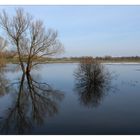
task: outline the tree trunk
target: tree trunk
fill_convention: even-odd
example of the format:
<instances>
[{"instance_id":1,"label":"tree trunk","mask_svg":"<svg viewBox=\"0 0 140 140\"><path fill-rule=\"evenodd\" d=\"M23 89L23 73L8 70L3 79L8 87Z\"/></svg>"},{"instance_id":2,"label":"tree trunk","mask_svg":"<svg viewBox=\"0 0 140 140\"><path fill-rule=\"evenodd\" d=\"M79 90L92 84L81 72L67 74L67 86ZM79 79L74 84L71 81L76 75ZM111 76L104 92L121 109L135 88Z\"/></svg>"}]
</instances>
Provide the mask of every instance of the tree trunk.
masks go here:
<instances>
[{"instance_id":1,"label":"tree trunk","mask_svg":"<svg viewBox=\"0 0 140 140\"><path fill-rule=\"evenodd\" d=\"M23 72L24 74L25 72L24 64L23 64L20 52L19 44L17 40L17 45L16 43L17 47L18 56L21 68Z\"/></svg>"}]
</instances>

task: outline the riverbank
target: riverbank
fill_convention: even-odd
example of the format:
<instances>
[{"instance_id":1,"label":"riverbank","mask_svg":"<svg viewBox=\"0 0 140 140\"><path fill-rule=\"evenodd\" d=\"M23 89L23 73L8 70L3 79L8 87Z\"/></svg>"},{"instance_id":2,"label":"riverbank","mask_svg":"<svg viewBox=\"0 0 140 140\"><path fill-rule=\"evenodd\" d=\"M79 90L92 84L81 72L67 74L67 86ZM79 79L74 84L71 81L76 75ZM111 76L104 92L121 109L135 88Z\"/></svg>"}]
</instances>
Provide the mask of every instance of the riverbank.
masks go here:
<instances>
[{"instance_id":1,"label":"riverbank","mask_svg":"<svg viewBox=\"0 0 140 140\"><path fill-rule=\"evenodd\" d=\"M133 58L130 57L126 58L121 58L123 59L119 58L103 59L104 58L97 59L99 58L94 59L101 63L117 63L115 64L119 63L123 64L126 63L130 63L128 64L132 63L136 63L138 64L140 63L140 59L139 57L137 58ZM76 58L78 59L74 58L76 59L70 58L42 58L42 59L38 61L41 63L77 63L81 62L82 58ZM18 58L6 58L5 60L4 58L4 63L9 64L7 63L17 64L18 62ZM25 60L26 62L26 59Z\"/></svg>"}]
</instances>

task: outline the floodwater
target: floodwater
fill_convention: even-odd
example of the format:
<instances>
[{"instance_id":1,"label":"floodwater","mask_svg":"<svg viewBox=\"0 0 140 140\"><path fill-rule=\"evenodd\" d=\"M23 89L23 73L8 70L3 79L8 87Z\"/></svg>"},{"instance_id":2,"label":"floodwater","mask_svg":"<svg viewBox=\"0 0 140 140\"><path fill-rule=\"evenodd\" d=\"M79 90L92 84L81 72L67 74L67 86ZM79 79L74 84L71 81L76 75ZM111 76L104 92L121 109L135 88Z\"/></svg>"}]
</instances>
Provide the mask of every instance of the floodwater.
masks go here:
<instances>
[{"instance_id":1,"label":"floodwater","mask_svg":"<svg viewBox=\"0 0 140 140\"><path fill-rule=\"evenodd\" d=\"M85 66L75 63L73 64L51 64L41 65L29 75L23 75L22 72L17 70L17 66L12 64L7 65L7 67L0 71L0 134L49 134L53 135L60 134L77 134L84 135L88 134L92 135L97 134L101 135L104 134L140 134L140 68L140 64L103 64L104 71L98 67Z\"/></svg>"}]
</instances>

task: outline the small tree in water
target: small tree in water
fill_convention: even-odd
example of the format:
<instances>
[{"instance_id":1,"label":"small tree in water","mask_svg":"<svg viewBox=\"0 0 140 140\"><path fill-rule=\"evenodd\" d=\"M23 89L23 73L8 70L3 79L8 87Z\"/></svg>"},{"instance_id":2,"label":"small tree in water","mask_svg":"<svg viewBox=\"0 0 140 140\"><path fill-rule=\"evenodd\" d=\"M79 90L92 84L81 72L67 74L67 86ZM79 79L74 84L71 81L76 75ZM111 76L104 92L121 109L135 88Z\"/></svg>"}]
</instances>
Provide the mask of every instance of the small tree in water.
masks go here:
<instances>
[{"instance_id":1,"label":"small tree in water","mask_svg":"<svg viewBox=\"0 0 140 140\"><path fill-rule=\"evenodd\" d=\"M35 65L46 62L45 61L45 59L43 59L44 56L48 56L53 55L59 53L63 51L63 47L61 43L58 39L58 36L56 31L50 29L46 30L44 26L42 21L33 19L32 16L27 13L25 13L23 9L19 8L17 8L14 16L12 16L8 15L4 10L0 15L0 24L1 26L8 36L9 41L11 44L11 45L16 47L18 56L18 59L23 72L26 73L24 72L30 73L31 70Z\"/></svg>"},{"instance_id":2,"label":"small tree in water","mask_svg":"<svg viewBox=\"0 0 140 140\"><path fill-rule=\"evenodd\" d=\"M78 67L74 73L76 83L75 85L75 89L76 91L79 95L79 99L82 104L88 107L96 107L100 104L102 99L107 91L111 88L110 83L111 85L111 76L109 72L105 69L103 65L96 60L90 57L86 57L82 59L78 66Z\"/></svg>"}]
</instances>

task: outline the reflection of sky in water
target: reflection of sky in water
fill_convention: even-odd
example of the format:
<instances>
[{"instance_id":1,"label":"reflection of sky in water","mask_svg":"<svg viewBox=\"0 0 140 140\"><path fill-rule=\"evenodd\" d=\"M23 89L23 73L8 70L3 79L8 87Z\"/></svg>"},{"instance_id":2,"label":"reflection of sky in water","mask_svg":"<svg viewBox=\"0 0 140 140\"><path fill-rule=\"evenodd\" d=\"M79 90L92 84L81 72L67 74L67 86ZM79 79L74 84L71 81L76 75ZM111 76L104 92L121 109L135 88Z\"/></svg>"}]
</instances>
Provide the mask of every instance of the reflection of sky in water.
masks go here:
<instances>
[{"instance_id":1,"label":"reflection of sky in water","mask_svg":"<svg viewBox=\"0 0 140 140\"><path fill-rule=\"evenodd\" d=\"M64 98L60 104L59 113L53 117L46 118L44 125L35 128L32 133L43 134L103 134L133 134L140 133L140 109L139 111L140 103L140 94L139 90L140 78L138 69L140 69L140 65L105 65L115 78L112 81L112 85L114 85L117 90L116 91L110 90L104 98L99 106L95 108L88 108L79 104L78 98L78 94L73 90L74 88L75 82L74 78L73 73L77 67L77 64L48 64L46 65L41 65L38 70L36 70L31 74L36 76L38 81L42 82L46 82L55 88L64 92ZM4 108L10 105L10 97L11 96L7 95L0 98L0 104L1 108L0 111L2 112ZM6 72L6 77L13 81L17 78L14 77L19 77L20 72L12 72L8 71L10 72Z\"/></svg>"}]
</instances>

